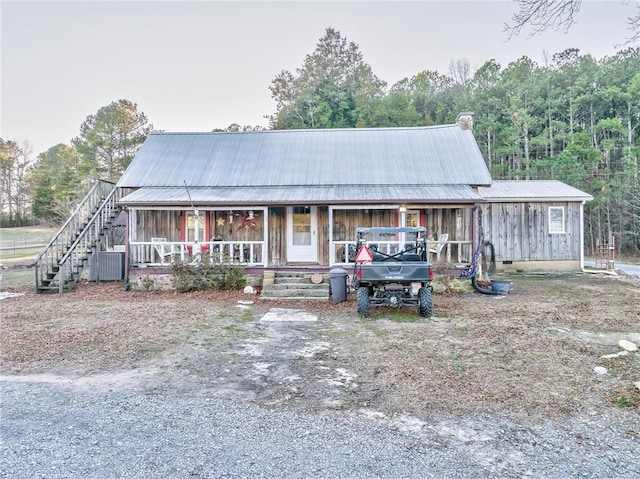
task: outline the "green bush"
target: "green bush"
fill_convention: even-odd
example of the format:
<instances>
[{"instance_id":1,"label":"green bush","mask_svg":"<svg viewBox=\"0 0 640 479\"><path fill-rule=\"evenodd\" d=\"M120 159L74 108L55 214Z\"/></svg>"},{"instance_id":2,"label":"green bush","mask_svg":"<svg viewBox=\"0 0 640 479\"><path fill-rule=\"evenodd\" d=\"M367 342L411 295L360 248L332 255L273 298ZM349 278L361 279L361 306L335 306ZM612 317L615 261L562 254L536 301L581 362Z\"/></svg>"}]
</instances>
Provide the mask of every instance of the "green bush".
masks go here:
<instances>
[{"instance_id":1,"label":"green bush","mask_svg":"<svg viewBox=\"0 0 640 479\"><path fill-rule=\"evenodd\" d=\"M209 254L202 254L202 261L198 264L192 264L177 262L173 264L174 285L178 291L185 292L199 290L235 290L242 289L246 284L245 271L243 267L237 265L216 263L211 264Z\"/></svg>"}]
</instances>

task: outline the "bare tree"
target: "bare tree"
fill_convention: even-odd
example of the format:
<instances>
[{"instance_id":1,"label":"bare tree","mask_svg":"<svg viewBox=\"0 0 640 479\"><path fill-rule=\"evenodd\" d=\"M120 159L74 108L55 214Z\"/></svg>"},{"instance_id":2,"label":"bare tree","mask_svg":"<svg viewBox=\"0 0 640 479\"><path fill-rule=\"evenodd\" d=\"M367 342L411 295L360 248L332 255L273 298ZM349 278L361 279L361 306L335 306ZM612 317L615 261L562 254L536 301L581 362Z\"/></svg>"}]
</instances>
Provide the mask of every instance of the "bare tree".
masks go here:
<instances>
[{"instance_id":1,"label":"bare tree","mask_svg":"<svg viewBox=\"0 0 640 479\"><path fill-rule=\"evenodd\" d=\"M633 44L640 43L640 5L639 5L635 16L628 18L628 29L632 32L631 36L627 39L627 44Z\"/></svg>"},{"instance_id":2,"label":"bare tree","mask_svg":"<svg viewBox=\"0 0 640 479\"><path fill-rule=\"evenodd\" d=\"M267 129L260 125L241 125L237 123L233 123L223 129L216 128L211 131L214 132L240 132L261 131Z\"/></svg>"},{"instance_id":3,"label":"bare tree","mask_svg":"<svg viewBox=\"0 0 640 479\"><path fill-rule=\"evenodd\" d=\"M471 82L473 75L470 63L467 59L459 59L457 60L451 60L449 66L449 74L452 79L458 84L467 85Z\"/></svg>"},{"instance_id":4,"label":"bare tree","mask_svg":"<svg viewBox=\"0 0 640 479\"><path fill-rule=\"evenodd\" d=\"M511 24L505 24L505 29L511 37L518 34L526 27L530 27L533 35L539 34L550 28L553 29L567 31L576 22L576 18L580 11L583 0L515 0L519 7L518 11L513 15ZM637 4L638 9L635 16L628 18L627 25L631 33L625 44L630 45L640 40L640 4ZM638 3L637 0L620 0L621 4Z\"/></svg>"},{"instance_id":5,"label":"bare tree","mask_svg":"<svg viewBox=\"0 0 640 479\"><path fill-rule=\"evenodd\" d=\"M0 137L0 219L3 226L21 226L27 223L30 217L31 197L28 190L27 174L31 161L32 148L26 141L21 148L16 142L10 140L6 141Z\"/></svg>"}]
</instances>

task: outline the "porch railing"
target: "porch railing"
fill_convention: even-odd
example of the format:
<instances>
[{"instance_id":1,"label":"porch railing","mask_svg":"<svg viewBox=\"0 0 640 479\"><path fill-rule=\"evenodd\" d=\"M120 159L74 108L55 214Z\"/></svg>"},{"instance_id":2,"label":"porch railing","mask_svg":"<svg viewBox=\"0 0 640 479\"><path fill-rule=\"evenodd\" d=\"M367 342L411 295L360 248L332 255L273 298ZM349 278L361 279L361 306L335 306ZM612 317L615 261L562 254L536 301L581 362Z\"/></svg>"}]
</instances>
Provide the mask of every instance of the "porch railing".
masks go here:
<instances>
[{"instance_id":1,"label":"porch railing","mask_svg":"<svg viewBox=\"0 0 640 479\"><path fill-rule=\"evenodd\" d=\"M439 263L462 264L466 264L471 263L473 256L473 247L471 241L444 241L446 242L439 242L443 245L439 248L434 247L435 252L430 250L428 256L429 261L435 264ZM330 257L333 259L332 264L354 264L357 250L355 241L333 241L330 245ZM407 242L401 241L376 241L377 250L383 253L391 255L401 250Z\"/></svg>"},{"instance_id":2,"label":"porch railing","mask_svg":"<svg viewBox=\"0 0 640 479\"><path fill-rule=\"evenodd\" d=\"M214 241L196 244L192 242L174 242L168 241L164 238L153 238L152 241L136 242L130 242L130 250L131 266L137 266L141 265L158 266L169 265L177 261L185 263L196 263L207 257L213 263L246 265L247 266L257 266L266 264L264 256L266 250L264 241Z\"/></svg>"}]
</instances>

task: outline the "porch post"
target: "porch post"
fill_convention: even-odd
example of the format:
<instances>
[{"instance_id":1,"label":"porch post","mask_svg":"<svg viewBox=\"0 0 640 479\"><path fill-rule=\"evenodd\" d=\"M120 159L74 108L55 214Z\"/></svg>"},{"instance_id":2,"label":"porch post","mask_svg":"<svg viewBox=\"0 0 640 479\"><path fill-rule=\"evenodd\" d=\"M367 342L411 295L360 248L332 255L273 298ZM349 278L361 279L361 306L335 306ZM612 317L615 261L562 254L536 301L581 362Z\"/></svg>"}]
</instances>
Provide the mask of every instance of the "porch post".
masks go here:
<instances>
[{"instance_id":1,"label":"porch post","mask_svg":"<svg viewBox=\"0 0 640 479\"><path fill-rule=\"evenodd\" d=\"M328 260L329 266L332 266L335 260L335 253L333 233L333 206L329 204L328 215L328 223L329 249L328 253L329 257Z\"/></svg>"},{"instance_id":2,"label":"porch post","mask_svg":"<svg viewBox=\"0 0 640 479\"><path fill-rule=\"evenodd\" d=\"M579 252L580 270L584 272L584 209L585 201L583 200L580 204L579 233Z\"/></svg>"},{"instance_id":3,"label":"porch post","mask_svg":"<svg viewBox=\"0 0 640 479\"><path fill-rule=\"evenodd\" d=\"M484 234L482 231L481 233L482 227L479 223L479 213L478 211L480 207L478 203L476 203L473 208L472 212L472 216L471 229L472 227L471 235L472 245L471 256L473 260L473 258L477 245L480 240L479 236Z\"/></svg>"},{"instance_id":4,"label":"porch post","mask_svg":"<svg viewBox=\"0 0 640 479\"><path fill-rule=\"evenodd\" d=\"M199 243L199 212L198 210L194 208L194 243Z\"/></svg>"},{"instance_id":5,"label":"porch post","mask_svg":"<svg viewBox=\"0 0 640 479\"><path fill-rule=\"evenodd\" d=\"M262 259L263 267L268 267L268 254L269 248L268 233L269 207L265 207L263 211L264 220L263 223L263 240L262 255Z\"/></svg>"},{"instance_id":6,"label":"porch post","mask_svg":"<svg viewBox=\"0 0 640 479\"><path fill-rule=\"evenodd\" d=\"M130 266L131 262L130 257L131 252L130 243L130 212L126 205L123 209L125 216L125 262L124 266L125 270L124 287L125 291L130 291L129 274Z\"/></svg>"}]
</instances>

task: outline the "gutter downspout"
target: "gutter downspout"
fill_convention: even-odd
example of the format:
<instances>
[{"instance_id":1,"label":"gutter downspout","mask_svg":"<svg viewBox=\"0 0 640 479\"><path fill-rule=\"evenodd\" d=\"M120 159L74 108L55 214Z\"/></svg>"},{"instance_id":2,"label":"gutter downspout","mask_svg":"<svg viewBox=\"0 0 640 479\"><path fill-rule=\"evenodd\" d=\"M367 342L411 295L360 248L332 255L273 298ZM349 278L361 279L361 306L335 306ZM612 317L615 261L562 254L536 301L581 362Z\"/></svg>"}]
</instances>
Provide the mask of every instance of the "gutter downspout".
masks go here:
<instances>
[{"instance_id":1,"label":"gutter downspout","mask_svg":"<svg viewBox=\"0 0 640 479\"><path fill-rule=\"evenodd\" d=\"M584 199L580 205L580 268L581 272L586 273L599 273L617 276L617 274L615 271L603 270L586 270L584 266L584 206L586 201Z\"/></svg>"}]
</instances>

